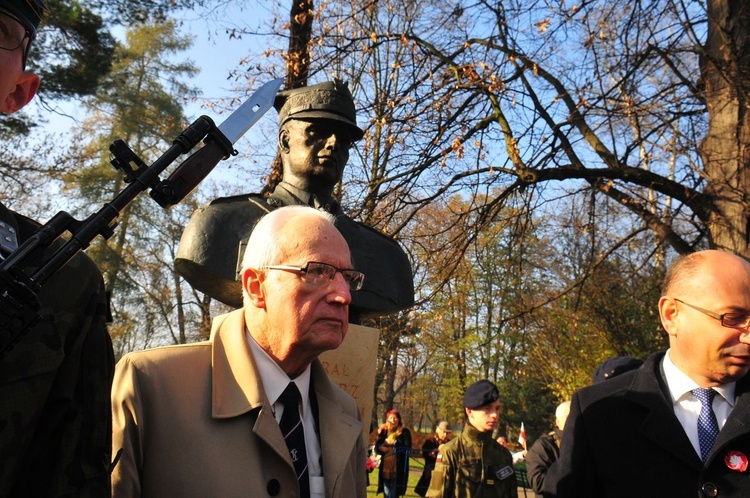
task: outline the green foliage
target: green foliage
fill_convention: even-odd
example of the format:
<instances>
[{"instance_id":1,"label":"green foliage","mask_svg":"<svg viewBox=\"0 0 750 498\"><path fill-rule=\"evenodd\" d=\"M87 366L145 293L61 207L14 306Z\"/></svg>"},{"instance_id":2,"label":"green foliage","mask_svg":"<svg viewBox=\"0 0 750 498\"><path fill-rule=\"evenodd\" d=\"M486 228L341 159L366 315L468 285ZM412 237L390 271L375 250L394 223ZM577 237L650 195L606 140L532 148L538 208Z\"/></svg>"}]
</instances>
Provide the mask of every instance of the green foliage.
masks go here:
<instances>
[{"instance_id":1,"label":"green foliage","mask_svg":"<svg viewBox=\"0 0 750 498\"><path fill-rule=\"evenodd\" d=\"M202 6L208 3L202 0L120 0L116 1L102 0L83 2L77 1L47 0L48 9L33 46L27 67L40 76L42 81L37 97L45 102L86 97L95 94L111 70L117 43L111 31L118 26L128 26L149 21L160 22L167 20L169 14L179 9ZM6 116L0 116L0 137L5 136L3 128L8 128L11 136L25 134L33 123L28 122L28 117L11 119Z\"/></svg>"},{"instance_id":2,"label":"green foliage","mask_svg":"<svg viewBox=\"0 0 750 498\"><path fill-rule=\"evenodd\" d=\"M86 166L82 168L78 161L68 169L64 178L69 187L78 189L81 196L91 202L105 202L122 189L122 174L113 169L106 154L102 154L116 138L122 138L147 163L153 161L168 143L180 133L186 122L182 109L182 101L196 92L180 81L197 73L197 69L188 63L174 63L169 60L171 55L186 50L190 45L189 39L176 37L174 33L174 22L137 26L128 30L125 45L117 47L111 71L94 96L85 103L92 115L82 125L82 135L93 138L87 143L81 144L72 157L81 158Z\"/></svg>"},{"instance_id":3,"label":"green foliage","mask_svg":"<svg viewBox=\"0 0 750 498\"><path fill-rule=\"evenodd\" d=\"M544 379L558 400L569 399L575 390L589 384L596 367L604 360L613 356L628 355L643 359L650 353L666 347L666 336L661 329L656 306L660 295L660 286L664 273L664 264L659 258L649 259L653 253L654 241L648 234L632 239L606 258L592 256L603 252L600 248L615 244L621 235L614 226L607 237L598 232L595 238L574 207L569 218L559 216L556 222L567 225L567 230L558 229L553 233L559 250L549 260L551 286L540 294L544 307L534 312L527 328L533 347L530 351L531 364L535 365L535 375Z\"/></svg>"},{"instance_id":4,"label":"green foliage","mask_svg":"<svg viewBox=\"0 0 750 498\"><path fill-rule=\"evenodd\" d=\"M109 72L115 48L115 41L100 15L90 10L90 6L76 1L70 2L51 0L49 13L34 45L29 67L41 77L42 83L39 93L41 99L60 99L93 94L97 89L103 77Z\"/></svg>"},{"instance_id":5,"label":"green foliage","mask_svg":"<svg viewBox=\"0 0 750 498\"><path fill-rule=\"evenodd\" d=\"M557 398L551 391L544 379L535 373L532 366L518 371L512 376L507 376L499 380L497 384L502 402L502 410L501 417L503 424L498 430L499 434L506 435L509 442L516 442L520 431L521 423L524 423L529 448L538 436L549 431L554 426L554 411L559 402Z\"/></svg>"},{"instance_id":6,"label":"green foliage","mask_svg":"<svg viewBox=\"0 0 750 498\"><path fill-rule=\"evenodd\" d=\"M178 10L205 7L212 3L210 0L90 0L86 2L90 9L100 13L107 23L114 24L128 25L146 23L159 23L168 20L170 14Z\"/></svg>"},{"instance_id":7,"label":"green foliage","mask_svg":"<svg viewBox=\"0 0 750 498\"><path fill-rule=\"evenodd\" d=\"M110 165L107 150L115 138L122 138L146 164L150 164L164 152L187 123L182 108L183 99L196 93L182 81L196 74L196 68L187 62L172 62L173 57L190 47L190 40L176 35L173 21L155 24L137 25L127 30L125 44L117 46L113 56L112 70L101 83L95 95L84 102L89 114L79 130L80 135L89 138L75 145L68 156L71 160L62 176L64 192L76 196L84 206L94 206L108 202L125 187L123 174ZM179 281L174 272L172 262L182 228L194 206L179 206L165 212L146 195L139 195L121 215L114 235L109 241L97 238L88 251L103 272L108 290L112 293L113 310L117 323L116 346L128 351L137 343L142 347L157 339L156 330L168 323L174 343L186 341L185 323L176 318L177 309L181 307Z\"/></svg>"}]
</instances>

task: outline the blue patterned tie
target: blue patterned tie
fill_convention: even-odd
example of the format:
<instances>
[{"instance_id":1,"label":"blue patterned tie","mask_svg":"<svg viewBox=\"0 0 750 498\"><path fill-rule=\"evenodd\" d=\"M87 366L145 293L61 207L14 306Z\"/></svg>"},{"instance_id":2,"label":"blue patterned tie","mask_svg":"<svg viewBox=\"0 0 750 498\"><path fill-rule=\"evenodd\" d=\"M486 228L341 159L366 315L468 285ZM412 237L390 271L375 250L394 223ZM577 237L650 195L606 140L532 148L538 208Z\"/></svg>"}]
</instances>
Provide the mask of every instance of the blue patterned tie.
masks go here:
<instances>
[{"instance_id":1,"label":"blue patterned tie","mask_svg":"<svg viewBox=\"0 0 750 498\"><path fill-rule=\"evenodd\" d=\"M309 479L304 432L299 410L300 393L296 385L291 381L278 399L284 406L284 410L279 425L290 453L298 479L301 498L309 498L310 494L309 483Z\"/></svg>"},{"instance_id":2,"label":"blue patterned tie","mask_svg":"<svg viewBox=\"0 0 750 498\"><path fill-rule=\"evenodd\" d=\"M701 458L705 462L714 444L719 432L717 421L712 406L712 402L716 393L713 389L703 388L697 388L692 390L692 394L701 402L701 410L699 414L697 427Z\"/></svg>"}]
</instances>

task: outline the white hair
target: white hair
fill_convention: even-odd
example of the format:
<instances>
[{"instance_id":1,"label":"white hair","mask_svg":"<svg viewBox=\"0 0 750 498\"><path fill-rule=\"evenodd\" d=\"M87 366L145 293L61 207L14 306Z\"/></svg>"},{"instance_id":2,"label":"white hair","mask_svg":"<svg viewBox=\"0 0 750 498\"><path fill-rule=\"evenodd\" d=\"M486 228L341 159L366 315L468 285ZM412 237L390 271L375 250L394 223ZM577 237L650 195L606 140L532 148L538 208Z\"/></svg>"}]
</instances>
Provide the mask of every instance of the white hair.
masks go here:
<instances>
[{"instance_id":1,"label":"white hair","mask_svg":"<svg viewBox=\"0 0 750 498\"><path fill-rule=\"evenodd\" d=\"M311 216L320 218L334 226L335 217L327 212L303 205L293 205L282 207L272 211L259 219L252 231L247 243L246 249L243 257L241 275L249 268L259 270L268 265L279 263L278 259L284 249L277 243L279 234L289 221L300 216ZM246 297L243 287L243 298Z\"/></svg>"},{"instance_id":2,"label":"white hair","mask_svg":"<svg viewBox=\"0 0 750 498\"><path fill-rule=\"evenodd\" d=\"M276 260L283 249L277 243L278 235L287 223L298 216L317 216L334 226L335 217L329 213L302 205L293 205L279 208L263 216L255 225L248 240L242 263L242 270L249 268L259 269L270 264L278 264Z\"/></svg>"},{"instance_id":3,"label":"white hair","mask_svg":"<svg viewBox=\"0 0 750 498\"><path fill-rule=\"evenodd\" d=\"M556 425L559 429L563 429L566 421L569 415L571 402L569 401L564 401L557 406L555 413Z\"/></svg>"}]
</instances>

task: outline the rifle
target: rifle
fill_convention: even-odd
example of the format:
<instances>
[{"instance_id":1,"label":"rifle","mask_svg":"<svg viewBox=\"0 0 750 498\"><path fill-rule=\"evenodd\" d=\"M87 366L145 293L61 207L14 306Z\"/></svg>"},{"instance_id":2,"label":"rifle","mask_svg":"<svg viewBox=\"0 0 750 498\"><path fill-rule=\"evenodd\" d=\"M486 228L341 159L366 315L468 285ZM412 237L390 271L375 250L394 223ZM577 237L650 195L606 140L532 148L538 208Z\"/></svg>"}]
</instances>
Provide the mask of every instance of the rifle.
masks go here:
<instances>
[{"instance_id":1,"label":"rifle","mask_svg":"<svg viewBox=\"0 0 750 498\"><path fill-rule=\"evenodd\" d=\"M170 148L149 166L122 140L117 139L108 147L112 155L111 165L125 174L126 187L95 213L80 221L64 211L58 213L0 262L0 356L15 343L26 331L40 320L41 305L38 296L44 282L78 253L87 248L98 234L106 240L113 235L120 213L141 193L150 188L150 196L165 209L177 204L200 183L220 161L238 153L232 146L271 106L282 80L278 79L267 83L217 127L211 118L202 115L186 128L173 142ZM25 271L30 258L45 251L67 231L71 237L41 264L37 270L30 274ZM205 145L179 165L167 179L160 180L159 175L181 155L191 151L202 139Z\"/></svg>"}]
</instances>

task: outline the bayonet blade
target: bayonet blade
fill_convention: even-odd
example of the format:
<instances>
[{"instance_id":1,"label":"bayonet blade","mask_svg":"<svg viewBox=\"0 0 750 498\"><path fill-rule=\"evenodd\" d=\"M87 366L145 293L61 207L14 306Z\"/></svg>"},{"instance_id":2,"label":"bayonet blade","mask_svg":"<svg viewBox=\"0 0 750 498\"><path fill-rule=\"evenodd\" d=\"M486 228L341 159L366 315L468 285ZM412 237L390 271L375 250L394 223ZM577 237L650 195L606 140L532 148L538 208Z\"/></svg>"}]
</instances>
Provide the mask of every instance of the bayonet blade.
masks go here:
<instances>
[{"instance_id":1,"label":"bayonet blade","mask_svg":"<svg viewBox=\"0 0 750 498\"><path fill-rule=\"evenodd\" d=\"M218 128L233 145L241 137L272 107L277 93L284 80L280 78L266 83L218 126Z\"/></svg>"}]
</instances>

